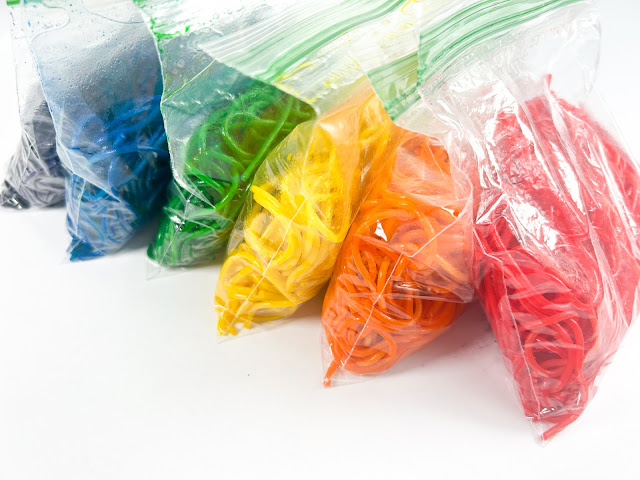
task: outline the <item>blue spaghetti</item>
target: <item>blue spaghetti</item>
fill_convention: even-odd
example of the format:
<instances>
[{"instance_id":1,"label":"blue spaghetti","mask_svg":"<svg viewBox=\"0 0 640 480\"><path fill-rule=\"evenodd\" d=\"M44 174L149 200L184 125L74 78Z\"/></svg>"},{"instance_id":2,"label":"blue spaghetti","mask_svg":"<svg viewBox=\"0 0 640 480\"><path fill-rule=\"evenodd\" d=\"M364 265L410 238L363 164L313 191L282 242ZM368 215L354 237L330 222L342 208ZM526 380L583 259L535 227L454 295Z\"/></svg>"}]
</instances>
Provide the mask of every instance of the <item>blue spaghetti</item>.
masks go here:
<instances>
[{"instance_id":1,"label":"blue spaghetti","mask_svg":"<svg viewBox=\"0 0 640 480\"><path fill-rule=\"evenodd\" d=\"M69 152L88 163L81 171L71 162L75 174L69 175L66 180L67 226L72 238L69 254L72 261L89 259L118 251L133 236L137 230L159 210L164 199L166 187L171 177L167 144L160 108L160 95L123 103L109 108L103 116L89 116L76 123ZM93 184L90 178L84 178L82 171L87 169L101 178L100 186Z\"/></svg>"}]
</instances>

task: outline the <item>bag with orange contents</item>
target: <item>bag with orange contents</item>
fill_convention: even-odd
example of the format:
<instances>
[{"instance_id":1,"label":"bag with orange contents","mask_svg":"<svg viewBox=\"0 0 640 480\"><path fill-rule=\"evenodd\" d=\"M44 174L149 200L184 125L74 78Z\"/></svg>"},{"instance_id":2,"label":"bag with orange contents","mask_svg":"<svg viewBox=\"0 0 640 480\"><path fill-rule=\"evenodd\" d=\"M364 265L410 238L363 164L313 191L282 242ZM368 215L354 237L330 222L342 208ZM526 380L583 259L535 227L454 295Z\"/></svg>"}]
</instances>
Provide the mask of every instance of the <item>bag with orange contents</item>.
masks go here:
<instances>
[{"instance_id":1,"label":"bag with orange contents","mask_svg":"<svg viewBox=\"0 0 640 480\"><path fill-rule=\"evenodd\" d=\"M355 219L343 245L325 298L322 319L329 348L324 351L330 359L325 378L325 385L329 386L337 372L361 374L379 373L392 367L397 361L421 348L444 332L464 309L464 303L472 300L473 292L469 279L470 238L469 197L456 193L451 175L449 157L441 143L436 139L404 130L397 148L377 177L377 181Z\"/></svg>"},{"instance_id":2,"label":"bag with orange contents","mask_svg":"<svg viewBox=\"0 0 640 480\"><path fill-rule=\"evenodd\" d=\"M465 175L452 175L450 159L442 144L433 136L419 134L398 127L400 137L396 146L377 172L374 184L354 220L340 252L324 302L322 321L326 338L324 352L325 386L355 379L360 375L381 373L441 335L462 312L465 304L474 298L469 278L470 260L470 187ZM429 4L406 3L371 35L352 36L352 49L365 72L391 69L385 100L397 92L415 89L418 41L416 29L433 14L450 7L444 2L429 2ZM380 94L381 82L376 78L376 92ZM424 123L424 116L418 111L417 121ZM393 104L386 102L385 107L393 113ZM412 51L408 65L405 60Z\"/></svg>"}]
</instances>

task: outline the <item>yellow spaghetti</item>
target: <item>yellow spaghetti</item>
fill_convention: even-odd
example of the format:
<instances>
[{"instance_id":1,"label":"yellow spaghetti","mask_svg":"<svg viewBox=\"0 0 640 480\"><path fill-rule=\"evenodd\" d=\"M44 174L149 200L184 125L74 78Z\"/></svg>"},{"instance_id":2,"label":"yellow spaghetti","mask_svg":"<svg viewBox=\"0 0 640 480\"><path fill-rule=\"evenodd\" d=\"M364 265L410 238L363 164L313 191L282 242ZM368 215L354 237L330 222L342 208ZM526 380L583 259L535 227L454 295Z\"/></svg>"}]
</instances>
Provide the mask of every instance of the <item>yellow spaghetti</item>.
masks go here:
<instances>
[{"instance_id":1,"label":"yellow spaghetti","mask_svg":"<svg viewBox=\"0 0 640 480\"><path fill-rule=\"evenodd\" d=\"M230 242L230 254L223 265L216 292L219 335L236 334L239 328L249 328L255 324L282 318L291 314L304 302L315 296L330 277L342 243L371 180L371 173L376 171L395 148L400 130L393 125L376 96L369 91L354 97L348 102L317 120L301 124L272 152L257 174L248 199Z\"/></svg>"}]
</instances>

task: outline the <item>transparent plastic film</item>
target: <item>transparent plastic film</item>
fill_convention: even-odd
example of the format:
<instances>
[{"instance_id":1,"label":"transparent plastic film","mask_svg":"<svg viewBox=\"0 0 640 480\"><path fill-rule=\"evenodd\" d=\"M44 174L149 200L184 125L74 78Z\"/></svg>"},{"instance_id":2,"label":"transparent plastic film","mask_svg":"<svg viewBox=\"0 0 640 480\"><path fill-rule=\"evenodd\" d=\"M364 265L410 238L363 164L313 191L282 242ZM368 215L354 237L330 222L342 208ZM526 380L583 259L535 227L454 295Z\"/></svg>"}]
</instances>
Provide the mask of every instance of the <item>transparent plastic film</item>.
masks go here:
<instances>
[{"instance_id":1,"label":"transparent plastic film","mask_svg":"<svg viewBox=\"0 0 640 480\"><path fill-rule=\"evenodd\" d=\"M451 157L453 167L473 182L473 281L516 386L525 415L530 418L543 440L548 440L578 418L594 394L598 377L615 353L640 306L639 167L626 151L593 89L598 57L599 29L597 12L589 1L534 1L522 2L479 2L474 10L465 10L464 23L452 15L422 32L419 56L419 101L405 103L396 118L402 125L424 125L442 140ZM448 39L435 41L437 31L448 31Z\"/></svg>"},{"instance_id":2,"label":"transparent plastic film","mask_svg":"<svg viewBox=\"0 0 640 480\"><path fill-rule=\"evenodd\" d=\"M291 315L304 302L315 296L329 279L341 245L361 201L362 191L369 187L373 176L396 146L399 133L370 89L366 88L349 101L314 122L307 122L297 127L272 153L258 172L245 207L230 242L230 253L222 267L215 298L218 315L218 330L221 335L235 335L240 330Z\"/></svg>"},{"instance_id":3,"label":"transparent plastic film","mask_svg":"<svg viewBox=\"0 0 640 480\"><path fill-rule=\"evenodd\" d=\"M470 250L471 230L469 197L457 199L451 176L449 156L443 146L437 139L404 130L397 148L376 175L376 182L354 220L340 252L324 302L322 321L329 349L324 384L328 386L349 374L377 374L388 369L401 359L423 347L444 332L464 310L464 303L473 300L473 288L470 277Z\"/></svg>"},{"instance_id":4,"label":"transparent plastic film","mask_svg":"<svg viewBox=\"0 0 640 480\"><path fill-rule=\"evenodd\" d=\"M116 252L156 213L164 200L166 186L170 176L169 159L160 108L160 95L162 87L158 57L152 38L130 0L49 1L24 1L30 44L41 78L43 90L51 111L56 130L58 155L68 171L65 193L68 229L72 239L69 249L70 260L81 260Z\"/></svg>"},{"instance_id":5,"label":"transparent plastic film","mask_svg":"<svg viewBox=\"0 0 640 480\"><path fill-rule=\"evenodd\" d=\"M18 3L9 2L12 21L11 30L16 75L21 126L21 138L11 159L4 180L0 188L0 205L20 209L32 207L46 207L60 203L64 198L64 171L56 152L55 128L44 95L23 27L24 21L23 7Z\"/></svg>"},{"instance_id":6,"label":"transparent plastic film","mask_svg":"<svg viewBox=\"0 0 640 480\"><path fill-rule=\"evenodd\" d=\"M201 47L212 56L252 77L275 86L314 106L318 112L327 112L356 93L358 81L366 68L383 63L395 55L401 46L412 45L415 51L418 42L415 30L415 21L420 18L421 3L410 0L332 0L321 2L306 0L297 2L289 8L277 10L278 0L262 2L271 9L254 23L247 22L235 30L211 37ZM381 44L380 48L371 48L372 43Z\"/></svg>"},{"instance_id":7,"label":"transparent plastic film","mask_svg":"<svg viewBox=\"0 0 640 480\"><path fill-rule=\"evenodd\" d=\"M216 2L165 0L136 0L156 38L163 67L164 85L162 108L172 160L173 179L156 238L148 250L149 257L162 267L186 267L212 262L225 248L256 171L266 157L297 125L314 117L314 109L273 86L251 78L220 62L205 49L207 43L280 10L283 5L270 6L258 1Z\"/></svg>"},{"instance_id":8,"label":"transparent plastic film","mask_svg":"<svg viewBox=\"0 0 640 480\"><path fill-rule=\"evenodd\" d=\"M420 33L429 25L445 19L452 15L477 2L477 0L431 0L426 2L409 0L379 19L373 21L349 33L348 37L351 54L375 85L375 90L391 117L396 119L398 112L405 111L401 108L404 104L419 100L417 85L419 64L417 51L420 43ZM446 31L439 32L440 36L446 36Z\"/></svg>"}]
</instances>

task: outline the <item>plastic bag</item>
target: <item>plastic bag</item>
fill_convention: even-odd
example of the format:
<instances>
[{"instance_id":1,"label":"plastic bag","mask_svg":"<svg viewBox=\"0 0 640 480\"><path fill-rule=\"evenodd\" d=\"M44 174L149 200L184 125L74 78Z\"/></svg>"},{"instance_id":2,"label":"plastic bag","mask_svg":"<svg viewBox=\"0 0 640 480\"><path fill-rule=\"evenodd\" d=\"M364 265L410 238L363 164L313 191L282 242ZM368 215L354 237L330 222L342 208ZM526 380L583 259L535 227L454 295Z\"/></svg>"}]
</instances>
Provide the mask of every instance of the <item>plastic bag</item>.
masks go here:
<instances>
[{"instance_id":1,"label":"plastic bag","mask_svg":"<svg viewBox=\"0 0 640 480\"><path fill-rule=\"evenodd\" d=\"M81 260L114 252L122 248L141 226L153 216L162 204L167 183L170 177L169 160L160 108L161 77L158 56L151 36L130 0L70 0L66 1L30 1L25 9L31 46L39 71L45 96L49 104L57 133L58 153L64 165L72 173L67 178L65 196L67 208L67 226L72 239L69 251L71 260Z\"/></svg>"},{"instance_id":2,"label":"plastic bag","mask_svg":"<svg viewBox=\"0 0 640 480\"><path fill-rule=\"evenodd\" d=\"M377 173L373 189L355 219L343 246L325 298L322 319L328 345L324 347L325 386L361 375L384 372L402 358L421 348L445 331L464 309L464 304L473 298L473 289L469 278L470 266L471 205L469 184L460 175L455 185L451 176L448 154L437 139L404 130L399 146ZM410 67L417 63L418 37L416 33L422 23L432 15L450 7L450 2L436 0L427 3L406 3L391 12L374 25L367 25L366 30L349 36L352 52L366 72L383 65L402 63L409 52L413 52L413 62L394 72L393 81L387 85L391 93L416 88L417 70Z\"/></svg>"},{"instance_id":3,"label":"plastic bag","mask_svg":"<svg viewBox=\"0 0 640 480\"><path fill-rule=\"evenodd\" d=\"M51 117L23 28L23 9L17 2L9 2L12 21L11 29L17 82L18 99L22 133L15 152L10 161L6 177L0 189L0 205L16 208L45 207L60 203L64 198L64 171L56 152L55 131Z\"/></svg>"},{"instance_id":4,"label":"plastic bag","mask_svg":"<svg viewBox=\"0 0 640 480\"><path fill-rule=\"evenodd\" d=\"M238 324L248 329L254 324L284 317L293 313L299 305L315 296L330 277L339 249L357 209L361 195L363 172L378 165L394 146L396 133L391 121L383 122L385 114L378 99L366 92L318 121L305 123L296 129L267 160L266 168L258 174L252 187L250 201L232 239L230 253L222 268L216 292L216 305L219 317L218 330L220 334L235 334Z\"/></svg>"},{"instance_id":5,"label":"plastic bag","mask_svg":"<svg viewBox=\"0 0 640 480\"><path fill-rule=\"evenodd\" d=\"M402 2L378 1L365 3L337 2L333 5L299 1L294 12L278 12L203 47L213 56L254 78L276 86L313 106L319 119L299 125L267 159L256 175L249 197L229 243L229 256L223 265L216 292L216 307L219 319L218 330L221 335L236 334L239 328L247 328L290 315L305 301L315 296L329 279L342 242L371 181L371 176L395 148L399 133L374 95L350 49L351 34L364 34L369 22L379 22L383 17L401 6Z\"/></svg>"},{"instance_id":6,"label":"plastic bag","mask_svg":"<svg viewBox=\"0 0 640 480\"><path fill-rule=\"evenodd\" d=\"M248 5L238 6L215 2L167 0L136 0L157 39L164 72L165 85L162 103L172 161L174 179L155 240L148 250L149 257L161 266L176 267L209 263L224 249L246 197L255 173L270 151L291 132L296 125L314 117L314 109L275 87L253 79L217 61L205 51L208 40L253 21L251 16L260 15Z\"/></svg>"},{"instance_id":7,"label":"plastic bag","mask_svg":"<svg viewBox=\"0 0 640 480\"><path fill-rule=\"evenodd\" d=\"M470 197L457 198L452 180L447 152L438 140L407 131L402 136L397 150L377 175L375 185L357 215L342 248L324 301L322 321L330 351L330 360L325 377L325 387L331 384L338 369L357 374L379 373L393 366L397 361L419 349L443 333L462 312L465 304L473 299L473 289L470 279Z\"/></svg>"},{"instance_id":8,"label":"plastic bag","mask_svg":"<svg viewBox=\"0 0 640 480\"><path fill-rule=\"evenodd\" d=\"M595 392L596 380L617 349L632 320L638 315L640 286L640 182L638 168L607 125L608 119L592 90L598 57L599 29L597 12L589 1L528 1L518 2L478 2L430 25L422 32L419 56L419 93L424 99L417 103L415 90L393 98L385 88L389 72L371 72L374 85L381 81L381 93L402 125L418 125L420 118L443 141L453 160L474 180L474 282L514 381L526 416L530 418L545 441L577 419Z\"/></svg>"},{"instance_id":9,"label":"plastic bag","mask_svg":"<svg viewBox=\"0 0 640 480\"><path fill-rule=\"evenodd\" d=\"M579 417L594 392L596 379L617 348L630 322L637 316L640 273L637 228L640 223L639 178L624 150L583 110L564 101L550 91L546 94L529 100L516 111L502 110L496 119L494 151L504 172L495 175L504 191L514 200L507 202L498 200L494 191L483 192L481 198L486 207L479 211L476 229L479 248L476 254L478 291L518 386L526 415L547 424L543 439L549 438ZM514 215L510 204L523 203L523 192L527 192L526 203L538 210L541 220L530 219L526 230L514 224L525 215ZM545 168L566 173L559 180L543 173ZM548 223L550 232L535 232L541 223ZM540 133L533 143L528 134L536 130ZM516 192L510 191L519 176ZM545 240L544 249L534 244ZM527 176L519 172L530 170Z\"/></svg>"}]
</instances>

